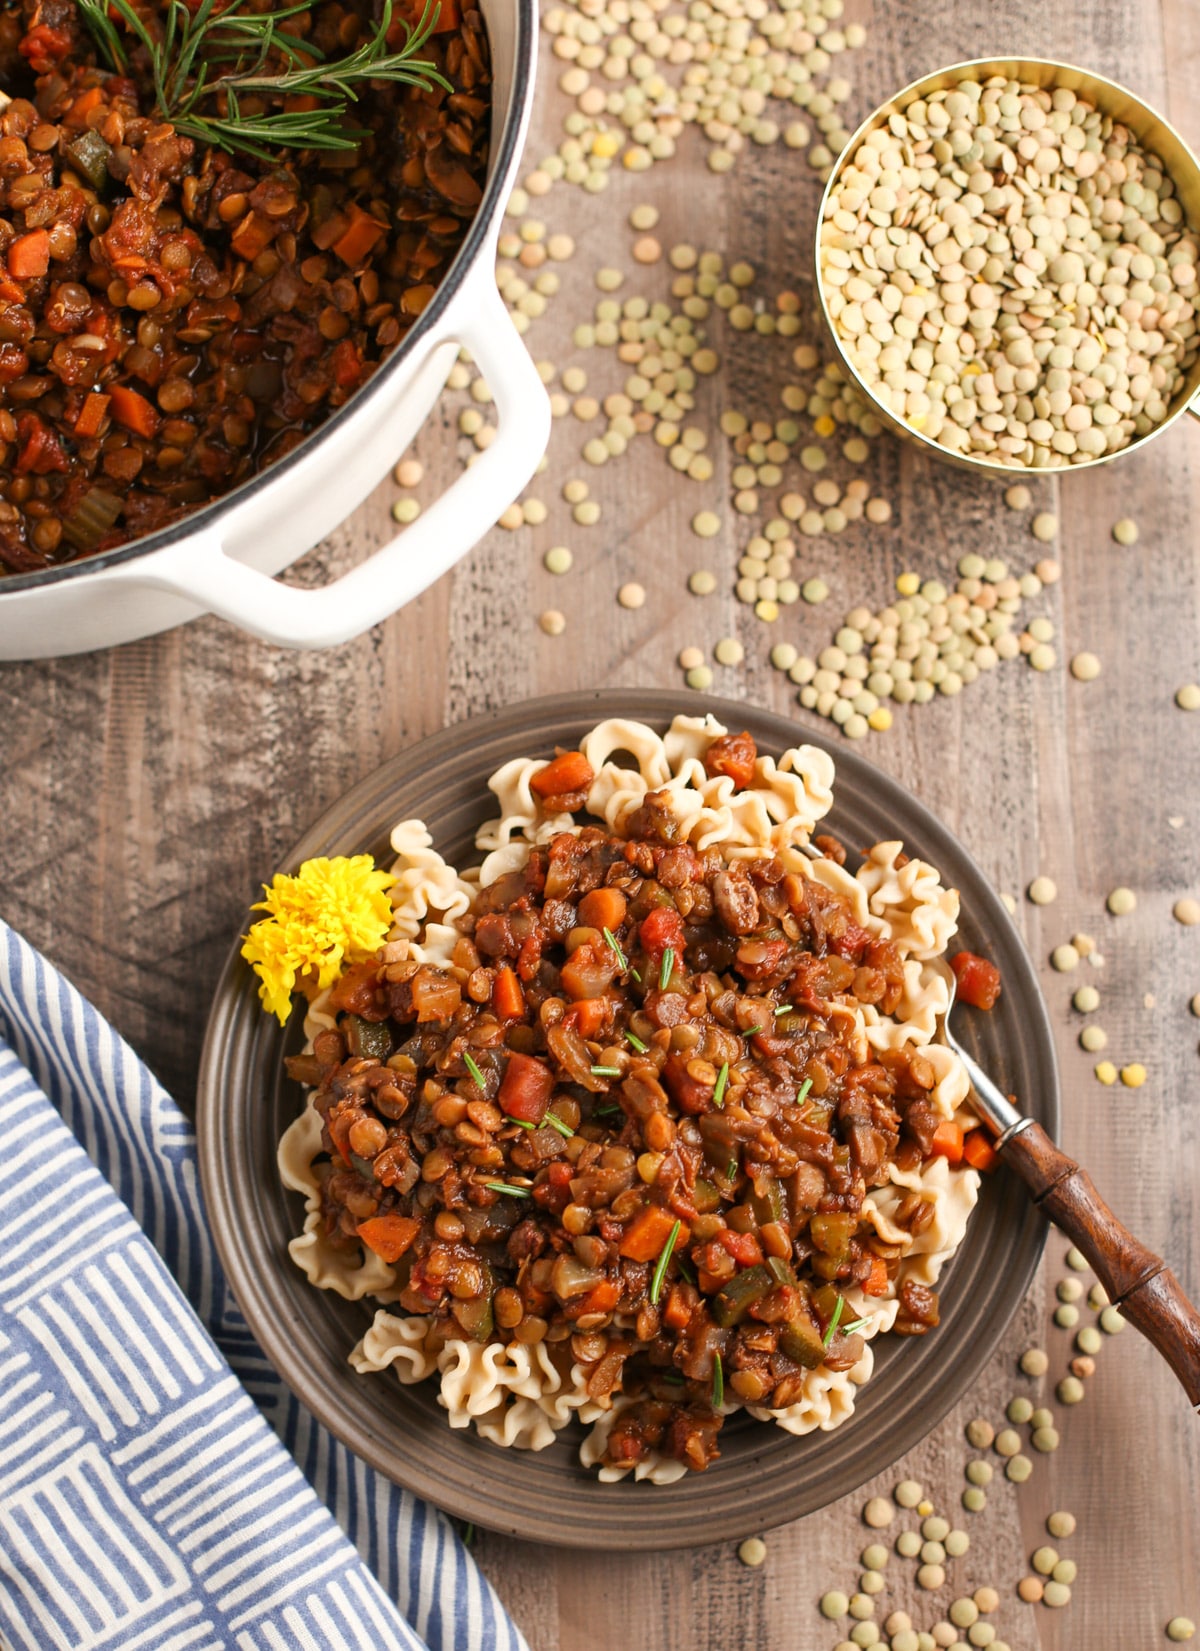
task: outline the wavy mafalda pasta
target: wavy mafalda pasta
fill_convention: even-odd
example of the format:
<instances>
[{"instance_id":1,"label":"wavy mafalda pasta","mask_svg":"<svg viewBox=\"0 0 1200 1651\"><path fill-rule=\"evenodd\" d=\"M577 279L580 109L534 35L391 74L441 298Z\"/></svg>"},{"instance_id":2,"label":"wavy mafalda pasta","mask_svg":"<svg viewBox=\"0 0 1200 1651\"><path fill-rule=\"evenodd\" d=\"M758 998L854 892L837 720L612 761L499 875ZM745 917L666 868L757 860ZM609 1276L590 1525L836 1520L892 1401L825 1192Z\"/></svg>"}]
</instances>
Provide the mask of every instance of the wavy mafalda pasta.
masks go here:
<instances>
[{"instance_id":1,"label":"wavy mafalda pasta","mask_svg":"<svg viewBox=\"0 0 1200 1651\"><path fill-rule=\"evenodd\" d=\"M730 860L775 852L796 875L816 880L851 902L857 923L898 948L904 963L905 990L894 1016L882 1017L872 1005L846 1004L861 1043L861 1057L907 1044L919 1045L938 1075L930 1099L947 1120L963 1113L970 1095L967 1075L953 1052L934 1040L950 997L942 958L957 925L959 894L942 886L937 869L917 859L904 859L900 841L876 844L854 875L830 859L811 860L799 850L832 806L834 763L826 753L809 745L791 748L779 760L758 756L753 783L737 792L728 776L709 777L702 761L709 743L728 731L712 717L678 716L664 736L636 721L615 718L597 725L579 745L596 774L586 800L587 812L617 835L650 791L666 792L683 840L702 850L718 845ZM405 1385L436 1378L451 1428L474 1426L483 1438L502 1446L541 1451L575 1420L591 1425L578 1454L605 1481L624 1477L669 1484L687 1471L683 1463L653 1452L630 1468L602 1464L609 1432L630 1399L619 1391L599 1403L588 1395L588 1369L547 1346L451 1339L435 1316L401 1315L386 1310L398 1294L395 1270L365 1248L358 1257L332 1247L321 1230L321 1120L310 1103L281 1138L278 1157L281 1180L306 1198L305 1228L288 1246L291 1257L316 1287L383 1303L348 1359L359 1374L389 1370ZM846 1421L875 1364L871 1340L891 1329L898 1311L897 1288L906 1277L931 1286L960 1244L979 1191L979 1174L938 1157L910 1172L889 1166L889 1181L865 1195L863 1214L885 1244L903 1248L899 1274L887 1298L866 1297L857 1287L844 1292L868 1345L850 1371L806 1371L799 1399L784 1409L745 1405L751 1415L798 1435L831 1430ZM501 811L477 831L480 868L462 874L438 855L423 821L404 820L392 832L394 921L384 957L449 964L458 932L453 923L469 910L477 890L524 863L531 846L583 827L571 814L546 815L529 785L545 758L513 758L488 781ZM894 1219L902 1199L915 1192L933 1206L933 1217L915 1238ZM335 1023L324 992L311 1003L304 1026L308 1041Z\"/></svg>"}]
</instances>

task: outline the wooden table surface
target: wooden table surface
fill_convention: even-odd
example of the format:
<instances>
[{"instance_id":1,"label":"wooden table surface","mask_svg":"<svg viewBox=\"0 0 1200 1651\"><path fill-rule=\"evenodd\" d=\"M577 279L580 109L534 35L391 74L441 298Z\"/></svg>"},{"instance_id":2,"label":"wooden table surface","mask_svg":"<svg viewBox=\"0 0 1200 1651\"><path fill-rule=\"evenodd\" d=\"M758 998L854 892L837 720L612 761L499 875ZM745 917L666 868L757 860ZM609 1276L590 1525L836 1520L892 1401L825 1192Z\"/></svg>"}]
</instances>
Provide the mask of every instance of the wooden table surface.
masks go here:
<instances>
[{"instance_id":1,"label":"wooden table surface","mask_svg":"<svg viewBox=\"0 0 1200 1651\"><path fill-rule=\"evenodd\" d=\"M718 475L707 486L679 480L648 441L588 480L605 513L597 528L575 528L558 493L565 476L581 474L582 427L567 419L555 429L548 473L530 489L551 505L544 527L492 534L415 605L358 641L315 655L284 654L209 620L116 651L0 669L0 769L5 775L0 911L89 993L186 1105L191 1097L210 991L259 881L315 814L376 764L449 720L537 693L609 683L683 687L675 655L735 633L746 643L745 667L715 670L715 690L789 712L801 737L811 718L765 656L780 638L815 652L853 604L883 605L903 568L947 579L964 549L1002 556L1022 572L1044 553L992 484L943 469L885 437L874 445L865 471L896 508L891 524L802 545L797 566L827 578L834 596L825 608L791 608L770 628L732 598L734 551L726 443L713 440ZM1144 1088L1101 1087L1080 1047L1069 995L1082 978L1043 973L1065 1081L1064 1138L1137 1233L1170 1256L1190 1293L1200 1295L1200 1228L1192 1183L1200 1145L1194 993L1200 989L1200 932L1172 922L1172 901L1200 888L1200 721L1173 708L1174 689L1200 676L1200 432L1180 424L1141 454L1091 475L1036 482L1037 504L1060 514L1063 580L1035 607L1055 620L1060 666L1045 675L1011 662L952 699L904 709L866 751L951 823L1000 888L1020 895L1037 872L1055 879L1058 902L1040 910L1019 897L1016 917L1036 958L1081 928L1097 936L1106 964L1094 974L1113 1060L1145 1062ZM1014 1360L1031 1343L1051 1350L1051 1386L1071 1355L1069 1335L1049 1323L1066 1245L1053 1234L1042 1275L979 1387L872 1491L913 1475L972 1536L943 1593L918 1595L909 1565L894 1558L878 1617L903 1607L927 1628L956 1594L990 1582L1001 1592L998 1635L1013 1648L1153 1648L1174 1613L1200 1618L1200 1426L1167 1370L1132 1331L1105 1343L1084 1403L1057 1416L1063 1443L1020 1489L999 1478L981 1516L958 1509L970 1416L999 1417L1018 1380ZM682 1555L563 1555L480 1534L476 1551L536 1650L821 1651L841 1635L815 1608L824 1588L855 1588L865 1491L767 1537L767 1564L747 1570L729 1543ZM1192 0L893 0L850 3L872 32L855 62L851 125L891 90L936 65L996 50L1081 60L1166 109L1192 143L1200 142L1200 7ZM642 178L620 174L600 197L561 184L536 209L580 244L551 312L530 336L536 354L571 362L570 325L590 309L596 265L613 262L633 272L623 291L662 292L670 272L631 264L626 216L635 200L659 204L663 245L685 238L758 263L769 287L811 291L809 248L819 183L783 145L746 155L724 179L708 172L694 131L678 159ZM1079 1564L1072 1605L1061 1612L1020 1603L1014 1591L1052 1508L1074 1511L1079 1532L1059 1547ZM338 573L389 531L390 481L298 570L310 583ZM458 462L454 421L459 402L447 401L417 443L431 484L445 484ZM547 51L530 159L553 148L566 107ZM734 354L734 373L702 387L699 421L760 392ZM704 545L687 528L701 503L723 509L724 536ZM1062 663L1083 647L1103 660L1099 681L1072 681ZM1104 913L1105 893L1119 883L1137 890L1137 912L1119 920ZM719 575L718 593L702 601L686 594L687 572L705 564ZM540 564L546 547L571 544L575 570L556 580ZM616 361L582 357L602 395L620 384ZM1119 515L1138 519L1141 543L1122 550L1109 535ZM635 576L649 593L640 611L617 606L616 589ZM565 635L543 636L533 618L550 605L566 615Z\"/></svg>"}]
</instances>

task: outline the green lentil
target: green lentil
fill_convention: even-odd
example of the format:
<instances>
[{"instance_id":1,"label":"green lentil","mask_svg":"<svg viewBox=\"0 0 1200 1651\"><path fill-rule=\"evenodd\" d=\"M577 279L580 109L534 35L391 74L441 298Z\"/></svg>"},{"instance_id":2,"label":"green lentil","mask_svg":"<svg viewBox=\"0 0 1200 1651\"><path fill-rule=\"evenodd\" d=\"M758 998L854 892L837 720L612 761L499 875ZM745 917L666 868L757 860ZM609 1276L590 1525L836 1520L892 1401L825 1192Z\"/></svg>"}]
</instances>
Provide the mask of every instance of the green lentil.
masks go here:
<instances>
[{"instance_id":1,"label":"green lentil","mask_svg":"<svg viewBox=\"0 0 1200 1651\"><path fill-rule=\"evenodd\" d=\"M849 1609L849 1600L846 1594L838 1590L831 1590L821 1597L819 1607L822 1615L828 1619L835 1620L846 1615Z\"/></svg>"},{"instance_id":2,"label":"green lentil","mask_svg":"<svg viewBox=\"0 0 1200 1651\"><path fill-rule=\"evenodd\" d=\"M1117 520L1112 527L1112 537L1118 544L1128 547L1137 543L1139 536L1138 524L1131 518L1125 517Z\"/></svg>"},{"instance_id":3,"label":"green lentil","mask_svg":"<svg viewBox=\"0 0 1200 1651\"><path fill-rule=\"evenodd\" d=\"M1052 1580L1044 1584L1042 1602L1045 1606L1056 1609L1065 1607L1070 1603L1071 1595L1070 1587L1063 1583Z\"/></svg>"},{"instance_id":4,"label":"green lentil","mask_svg":"<svg viewBox=\"0 0 1200 1651\"><path fill-rule=\"evenodd\" d=\"M1097 656L1090 652L1084 651L1075 655L1072 659L1070 665L1071 674L1076 679L1083 682L1088 682L1096 679L1101 674L1101 665Z\"/></svg>"},{"instance_id":5,"label":"green lentil","mask_svg":"<svg viewBox=\"0 0 1200 1651\"><path fill-rule=\"evenodd\" d=\"M1100 1005L1100 994L1094 986L1082 986L1075 991L1072 1000L1073 1006L1078 1012L1086 1014L1094 1012Z\"/></svg>"},{"instance_id":6,"label":"green lentil","mask_svg":"<svg viewBox=\"0 0 1200 1651\"><path fill-rule=\"evenodd\" d=\"M1079 1316L1078 1308L1068 1303L1064 1303L1057 1306L1054 1313L1054 1322L1060 1329L1073 1329L1078 1322Z\"/></svg>"},{"instance_id":7,"label":"green lentil","mask_svg":"<svg viewBox=\"0 0 1200 1651\"><path fill-rule=\"evenodd\" d=\"M951 1529L946 1536L944 1545L948 1555L953 1558L960 1557L968 1551L970 1540L968 1534L960 1529Z\"/></svg>"},{"instance_id":8,"label":"green lentil","mask_svg":"<svg viewBox=\"0 0 1200 1651\"><path fill-rule=\"evenodd\" d=\"M968 1628L978 1620L979 1614L978 1608L973 1599L966 1597L960 1597L951 1603L948 1614L951 1621L955 1626L962 1628Z\"/></svg>"},{"instance_id":9,"label":"green lentil","mask_svg":"<svg viewBox=\"0 0 1200 1651\"><path fill-rule=\"evenodd\" d=\"M716 588L716 578L709 570L696 570L689 576L688 587L693 594L704 596L711 594Z\"/></svg>"},{"instance_id":10,"label":"green lentil","mask_svg":"<svg viewBox=\"0 0 1200 1651\"><path fill-rule=\"evenodd\" d=\"M1123 886L1112 889L1106 900L1107 909L1114 915L1121 916L1131 914L1136 907L1137 901L1136 896L1132 890Z\"/></svg>"},{"instance_id":11,"label":"green lentil","mask_svg":"<svg viewBox=\"0 0 1200 1651\"><path fill-rule=\"evenodd\" d=\"M933 1563L924 1563L918 1569L916 1575L917 1584L923 1589L930 1591L936 1591L945 1585L945 1571L941 1564Z\"/></svg>"},{"instance_id":12,"label":"green lentil","mask_svg":"<svg viewBox=\"0 0 1200 1651\"><path fill-rule=\"evenodd\" d=\"M1075 1531L1077 1522L1074 1516L1068 1512L1062 1511L1056 1511L1047 1517L1047 1528L1051 1535L1061 1539L1071 1536Z\"/></svg>"},{"instance_id":13,"label":"green lentil","mask_svg":"<svg viewBox=\"0 0 1200 1651\"><path fill-rule=\"evenodd\" d=\"M1037 876L1030 884L1027 891L1028 897L1033 904L1040 905L1049 905L1057 898L1057 887L1049 877L1043 876Z\"/></svg>"},{"instance_id":14,"label":"green lentil","mask_svg":"<svg viewBox=\"0 0 1200 1651\"><path fill-rule=\"evenodd\" d=\"M977 1513L983 1511L987 1503L986 1492L982 1489L975 1485L971 1485L963 1492L961 1500L963 1506L968 1512Z\"/></svg>"},{"instance_id":15,"label":"green lentil","mask_svg":"<svg viewBox=\"0 0 1200 1651\"><path fill-rule=\"evenodd\" d=\"M573 559L571 551L566 546L556 546L547 551L543 559L545 567L553 574L562 575L568 572L572 565Z\"/></svg>"},{"instance_id":16,"label":"green lentil","mask_svg":"<svg viewBox=\"0 0 1200 1651\"><path fill-rule=\"evenodd\" d=\"M1035 1571L1044 1576L1049 1576L1060 1559L1057 1550L1047 1545L1038 1548L1031 1556L1031 1563Z\"/></svg>"},{"instance_id":17,"label":"green lentil","mask_svg":"<svg viewBox=\"0 0 1200 1651\"><path fill-rule=\"evenodd\" d=\"M1100 1333L1094 1327L1086 1326L1076 1334L1075 1344L1080 1352L1089 1355L1094 1355L1099 1352L1103 1344L1103 1339Z\"/></svg>"},{"instance_id":18,"label":"green lentil","mask_svg":"<svg viewBox=\"0 0 1200 1651\"><path fill-rule=\"evenodd\" d=\"M1082 1047L1089 1052L1099 1052L1107 1046L1107 1035L1101 1026L1095 1025L1088 1025L1081 1031L1079 1041Z\"/></svg>"},{"instance_id":19,"label":"green lentil","mask_svg":"<svg viewBox=\"0 0 1200 1651\"><path fill-rule=\"evenodd\" d=\"M874 1616L874 1603L868 1594L859 1592L852 1596L849 1601L849 1613L857 1620L868 1620Z\"/></svg>"},{"instance_id":20,"label":"green lentil","mask_svg":"<svg viewBox=\"0 0 1200 1651\"><path fill-rule=\"evenodd\" d=\"M1077 1567L1074 1561L1067 1559L1062 1559L1056 1563L1051 1574L1054 1581L1070 1585L1077 1579Z\"/></svg>"},{"instance_id":21,"label":"green lentil","mask_svg":"<svg viewBox=\"0 0 1200 1651\"><path fill-rule=\"evenodd\" d=\"M720 518L714 512L706 510L697 513L692 520L692 530L699 538L713 538L720 532L721 526Z\"/></svg>"},{"instance_id":22,"label":"green lentil","mask_svg":"<svg viewBox=\"0 0 1200 1651\"><path fill-rule=\"evenodd\" d=\"M1200 709L1200 685L1194 684L1186 684L1177 690L1175 696L1175 702L1178 707L1186 711L1192 711Z\"/></svg>"},{"instance_id":23,"label":"green lentil","mask_svg":"<svg viewBox=\"0 0 1200 1651\"><path fill-rule=\"evenodd\" d=\"M1058 518L1051 512L1041 512L1034 516L1030 525L1033 536L1041 542L1046 543L1053 541L1057 537L1059 525Z\"/></svg>"},{"instance_id":24,"label":"green lentil","mask_svg":"<svg viewBox=\"0 0 1200 1651\"><path fill-rule=\"evenodd\" d=\"M1048 1354L1041 1348L1034 1347L1029 1349L1020 1357L1020 1367L1023 1373L1032 1377L1040 1377L1046 1373L1049 1363Z\"/></svg>"},{"instance_id":25,"label":"green lentil","mask_svg":"<svg viewBox=\"0 0 1200 1651\"><path fill-rule=\"evenodd\" d=\"M920 1552L922 1544L918 1533L914 1531L903 1531L898 1537L895 1545L897 1553L903 1558L915 1558Z\"/></svg>"},{"instance_id":26,"label":"green lentil","mask_svg":"<svg viewBox=\"0 0 1200 1651\"><path fill-rule=\"evenodd\" d=\"M990 1463L983 1459L974 1459L966 1465L965 1474L970 1483L977 1486L985 1486L991 1483L994 1476L994 1471Z\"/></svg>"},{"instance_id":27,"label":"green lentil","mask_svg":"<svg viewBox=\"0 0 1200 1651\"><path fill-rule=\"evenodd\" d=\"M1112 1335L1120 1333L1125 1328L1125 1321L1117 1306L1107 1306L1100 1313L1099 1322L1100 1328L1105 1334Z\"/></svg>"},{"instance_id":28,"label":"green lentil","mask_svg":"<svg viewBox=\"0 0 1200 1651\"><path fill-rule=\"evenodd\" d=\"M1068 1251L1065 1258L1066 1264L1074 1271L1083 1271L1088 1270L1089 1264L1087 1259L1077 1247L1072 1246Z\"/></svg>"},{"instance_id":29,"label":"green lentil","mask_svg":"<svg viewBox=\"0 0 1200 1651\"><path fill-rule=\"evenodd\" d=\"M755 1568L763 1564L767 1556L767 1547L760 1537L751 1537L744 1540L740 1545L737 1551L739 1560L748 1567Z\"/></svg>"},{"instance_id":30,"label":"green lentil","mask_svg":"<svg viewBox=\"0 0 1200 1651\"><path fill-rule=\"evenodd\" d=\"M863 1519L868 1526L879 1529L885 1528L892 1523L894 1516L893 1508L888 1500L879 1496L870 1498L863 1509Z\"/></svg>"},{"instance_id":31,"label":"green lentil","mask_svg":"<svg viewBox=\"0 0 1200 1651\"><path fill-rule=\"evenodd\" d=\"M1022 1425L1028 1422L1033 1413L1033 1406L1028 1398L1020 1396L1013 1398L1009 1403L1006 1410L1007 1419L1017 1425Z\"/></svg>"},{"instance_id":32,"label":"green lentil","mask_svg":"<svg viewBox=\"0 0 1200 1651\"><path fill-rule=\"evenodd\" d=\"M1015 1483L1023 1483L1032 1475L1033 1467L1032 1461L1022 1454L1017 1454L1008 1461L1005 1472L1008 1479Z\"/></svg>"},{"instance_id":33,"label":"green lentil","mask_svg":"<svg viewBox=\"0 0 1200 1651\"><path fill-rule=\"evenodd\" d=\"M1053 1426L1043 1426L1035 1429L1030 1437L1034 1449L1041 1453L1051 1453L1059 1447L1060 1437L1058 1432Z\"/></svg>"},{"instance_id":34,"label":"green lentil","mask_svg":"<svg viewBox=\"0 0 1200 1651\"><path fill-rule=\"evenodd\" d=\"M995 1437L995 1451L1003 1457L1009 1458L1013 1457L1020 1451L1020 1436L1013 1429L1003 1429Z\"/></svg>"},{"instance_id":35,"label":"green lentil","mask_svg":"<svg viewBox=\"0 0 1200 1651\"><path fill-rule=\"evenodd\" d=\"M976 1418L967 1424L966 1435L970 1444L976 1449L985 1449L991 1446L995 1438L995 1431L990 1423L984 1418Z\"/></svg>"},{"instance_id":36,"label":"green lentil","mask_svg":"<svg viewBox=\"0 0 1200 1651\"><path fill-rule=\"evenodd\" d=\"M914 1508L922 1501L924 1494L923 1489L919 1482L912 1480L903 1480L894 1488L894 1498L898 1505L906 1509Z\"/></svg>"},{"instance_id":37,"label":"green lentil","mask_svg":"<svg viewBox=\"0 0 1200 1651\"><path fill-rule=\"evenodd\" d=\"M1165 1632L1168 1639L1173 1642L1180 1643L1191 1640L1196 1632L1195 1624L1185 1616L1176 1616L1167 1623Z\"/></svg>"},{"instance_id":38,"label":"green lentil","mask_svg":"<svg viewBox=\"0 0 1200 1651\"><path fill-rule=\"evenodd\" d=\"M713 674L710 668L706 664L688 670L685 679L689 687L698 691L706 691L712 686Z\"/></svg>"}]
</instances>

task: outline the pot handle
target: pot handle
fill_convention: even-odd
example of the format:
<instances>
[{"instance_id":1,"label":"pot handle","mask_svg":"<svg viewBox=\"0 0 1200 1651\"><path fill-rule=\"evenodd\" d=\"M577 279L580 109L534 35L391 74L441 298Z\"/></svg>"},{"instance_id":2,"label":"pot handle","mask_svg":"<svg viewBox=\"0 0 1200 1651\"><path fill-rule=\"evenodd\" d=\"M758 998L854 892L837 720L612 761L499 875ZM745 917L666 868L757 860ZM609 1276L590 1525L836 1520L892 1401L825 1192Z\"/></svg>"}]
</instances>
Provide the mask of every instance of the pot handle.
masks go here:
<instances>
[{"instance_id":1,"label":"pot handle","mask_svg":"<svg viewBox=\"0 0 1200 1651\"><path fill-rule=\"evenodd\" d=\"M216 536L190 542L135 574L137 581L172 591L267 642L294 648L314 649L335 645L357 636L404 606L455 564L485 534L531 476L546 447L551 421L545 387L493 283L487 280L484 301L449 334L468 349L492 391L498 414L497 438L416 521L342 577L318 588L301 588L284 583L227 555ZM436 349L448 340L443 336L430 347Z\"/></svg>"}]
</instances>

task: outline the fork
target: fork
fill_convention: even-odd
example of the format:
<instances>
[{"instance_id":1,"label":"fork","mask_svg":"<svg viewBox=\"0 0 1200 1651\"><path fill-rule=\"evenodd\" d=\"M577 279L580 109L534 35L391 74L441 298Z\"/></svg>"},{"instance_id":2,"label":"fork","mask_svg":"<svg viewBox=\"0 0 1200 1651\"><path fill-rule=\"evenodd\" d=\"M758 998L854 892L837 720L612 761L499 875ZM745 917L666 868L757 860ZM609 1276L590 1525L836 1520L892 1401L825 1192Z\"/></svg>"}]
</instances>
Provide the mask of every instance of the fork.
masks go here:
<instances>
[{"instance_id":1,"label":"fork","mask_svg":"<svg viewBox=\"0 0 1200 1651\"><path fill-rule=\"evenodd\" d=\"M975 1109L996 1136L994 1144L1002 1161L1024 1182L1035 1203L1086 1257L1112 1303L1160 1352L1183 1385L1193 1409L1200 1411L1200 1316L1164 1260L1136 1239L1111 1211L1085 1170L1055 1145L1039 1122L1020 1111L956 1038L949 1024L958 984L951 969L943 962L938 969L947 977L949 997L942 1024L943 1041L960 1059L971 1082Z\"/></svg>"},{"instance_id":2,"label":"fork","mask_svg":"<svg viewBox=\"0 0 1200 1651\"><path fill-rule=\"evenodd\" d=\"M1200 1316L1164 1260L1133 1236L1104 1201L1086 1171L1054 1144L1042 1126L1019 1110L952 1033L949 1020L956 1001L957 979L947 963L940 959L934 965L947 981L948 1000L942 1021L942 1040L961 1060L972 1085L976 1110L996 1136L994 1145L1001 1159L1025 1184L1035 1204L1084 1254L1112 1303L1160 1352L1183 1386L1193 1409L1200 1413ZM807 858L816 861L825 857L810 842L798 845Z\"/></svg>"}]
</instances>

